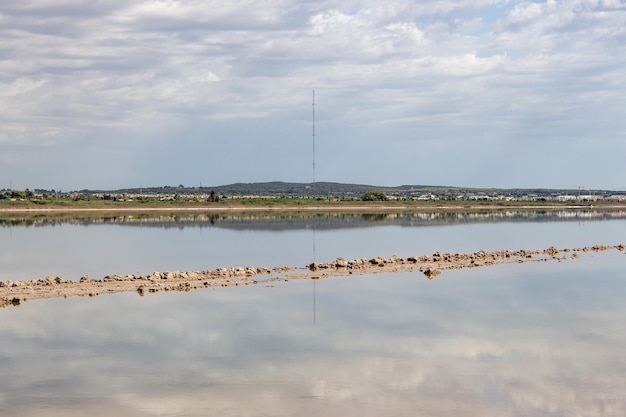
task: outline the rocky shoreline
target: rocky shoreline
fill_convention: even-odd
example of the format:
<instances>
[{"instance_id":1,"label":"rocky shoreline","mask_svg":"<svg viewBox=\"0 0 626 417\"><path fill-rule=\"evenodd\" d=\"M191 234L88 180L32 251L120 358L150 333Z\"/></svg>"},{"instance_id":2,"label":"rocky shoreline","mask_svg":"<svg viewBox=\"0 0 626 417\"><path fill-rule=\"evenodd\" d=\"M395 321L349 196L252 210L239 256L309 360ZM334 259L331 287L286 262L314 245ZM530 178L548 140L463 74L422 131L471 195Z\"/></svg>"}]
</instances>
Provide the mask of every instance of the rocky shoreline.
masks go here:
<instances>
[{"instance_id":1,"label":"rocky shoreline","mask_svg":"<svg viewBox=\"0 0 626 417\"><path fill-rule=\"evenodd\" d=\"M559 249L559 248L488 251L480 251L468 254L454 254L437 252L431 255L400 257L394 255L388 258L382 257L347 260L339 258L329 263L313 263L303 267L234 267L200 271L187 271L155 272L149 275L108 275L97 280L84 275L79 281L64 280L60 277L18 281L0 281L0 307L17 306L28 300L63 297L84 296L94 297L98 295L125 292L136 292L141 295L163 291L188 291L201 288L262 284L270 285L272 282L296 279L318 279L355 274L369 274L387 272L408 272L418 270L429 279L433 279L442 271L502 264L574 259L586 253L612 250L625 251L626 245L597 245L588 247Z\"/></svg>"}]
</instances>

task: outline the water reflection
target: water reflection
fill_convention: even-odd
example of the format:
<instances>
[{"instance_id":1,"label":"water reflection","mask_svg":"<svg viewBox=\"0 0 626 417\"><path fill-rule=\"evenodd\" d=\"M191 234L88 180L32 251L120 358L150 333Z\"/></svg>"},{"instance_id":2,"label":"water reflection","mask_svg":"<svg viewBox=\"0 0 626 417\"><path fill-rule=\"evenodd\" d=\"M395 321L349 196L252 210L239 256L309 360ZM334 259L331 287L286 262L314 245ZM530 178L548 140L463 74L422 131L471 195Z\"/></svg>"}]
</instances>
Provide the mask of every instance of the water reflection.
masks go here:
<instances>
[{"instance_id":1,"label":"water reflection","mask_svg":"<svg viewBox=\"0 0 626 417\"><path fill-rule=\"evenodd\" d=\"M216 213L142 213L138 212L101 215L96 213L68 214L36 213L15 215L6 213L0 214L0 227L51 227L59 225L111 225L181 229L190 227L201 228L215 227L237 230L293 230L315 228L319 230L366 227L383 225L409 227L495 223L506 222L511 223L528 222L585 221L626 220L626 211L618 210L598 210L580 209L578 210L531 210L513 211L509 210L493 211L452 211L381 213L325 213L317 212L249 213L220 214Z\"/></svg>"},{"instance_id":2,"label":"water reflection","mask_svg":"<svg viewBox=\"0 0 626 417\"><path fill-rule=\"evenodd\" d=\"M64 279L79 280L84 274L96 279L107 275L150 274L155 271L202 270L223 267L247 267L303 266L311 263L311 239L315 240L313 260L329 262L339 257L347 259L431 254L437 251L456 253L509 249L591 246L595 244L613 245L622 243L626 224L626 211L611 211L576 210L560 211L391 213L377 214L349 213L287 213L255 214L159 213L44 215L40 213L16 216L0 214L0 280L26 280L60 276Z\"/></svg>"},{"instance_id":3,"label":"water reflection","mask_svg":"<svg viewBox=\"0 0 626 417\"><path fill-rule=\"evenodd\" d=\"M199 291L187 294L158 294L142 298L131 294L80 300L49 300L0 311L0 338L10 342L0 345L3 370L0 380L0 403L4 416L109 415L114 412L132 416L216 415L233 416L381 416L429 415L446 416L623 416L626 411L626 353L626 330L622 324L626 283L620 276L626 261L624 254L600 254L574 262L494 267L490 269L455 271L433 281L406 274L346 278L317 282L317 323L311 323L309 282L290 282L271 288L252 287Z\"/></svg>"}]
</instances>

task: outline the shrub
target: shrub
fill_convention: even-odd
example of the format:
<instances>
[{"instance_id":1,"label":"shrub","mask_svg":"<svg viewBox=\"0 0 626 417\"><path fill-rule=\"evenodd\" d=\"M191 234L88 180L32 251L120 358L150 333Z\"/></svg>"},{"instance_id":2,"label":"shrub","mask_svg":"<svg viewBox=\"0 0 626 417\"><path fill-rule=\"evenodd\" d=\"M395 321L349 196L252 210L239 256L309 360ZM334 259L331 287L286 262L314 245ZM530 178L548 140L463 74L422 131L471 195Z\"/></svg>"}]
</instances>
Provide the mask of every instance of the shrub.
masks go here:
<instances>
[{"instance_id":1,"label":"shrub","mask_svg":"<svg viewBox=\"0 0 626 417\"><path fill-rule=\"evenodd\" d=\"M369 191L371 192L366 192L362 197L363 202L364 201L387 201L388 199L385 193L381 192L377 192Z\"/></svg>"}]
</instances>

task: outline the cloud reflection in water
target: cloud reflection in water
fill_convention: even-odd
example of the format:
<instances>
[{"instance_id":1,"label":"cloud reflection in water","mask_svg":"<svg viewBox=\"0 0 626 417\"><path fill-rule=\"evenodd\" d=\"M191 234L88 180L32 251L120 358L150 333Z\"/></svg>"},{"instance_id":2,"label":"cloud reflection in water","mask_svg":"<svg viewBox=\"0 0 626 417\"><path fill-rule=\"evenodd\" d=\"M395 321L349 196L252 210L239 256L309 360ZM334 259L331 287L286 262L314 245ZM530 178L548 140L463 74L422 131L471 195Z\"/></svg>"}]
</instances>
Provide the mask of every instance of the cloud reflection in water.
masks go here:
<instances>
[{"instance_id":1,"label":"cloud reflection in water","mask_svg":"<svg viewBox=\"0 0 626 417\"><path fill-rule=\"evenodd\" d=\"M316 316L313 322L313 283L309 281L283 283L273 288L260 287L228 288L181 293L158 293L139 298L135 293L84 299L30 301L17 308L3 309L0 324L2 375L0 379L0 400L5 416L110 415L114 413L131 416L217 415L286 416L472 415L491 416L620 416L626 413L625 331L621 321L626 309L622 302L626 287L620 276L626 257L619 253L606 253L568 262L497 266L472 270L450 271L430 282L418 274L386 274L326 280L316 282Z\"/></svg>"}]
</instances>

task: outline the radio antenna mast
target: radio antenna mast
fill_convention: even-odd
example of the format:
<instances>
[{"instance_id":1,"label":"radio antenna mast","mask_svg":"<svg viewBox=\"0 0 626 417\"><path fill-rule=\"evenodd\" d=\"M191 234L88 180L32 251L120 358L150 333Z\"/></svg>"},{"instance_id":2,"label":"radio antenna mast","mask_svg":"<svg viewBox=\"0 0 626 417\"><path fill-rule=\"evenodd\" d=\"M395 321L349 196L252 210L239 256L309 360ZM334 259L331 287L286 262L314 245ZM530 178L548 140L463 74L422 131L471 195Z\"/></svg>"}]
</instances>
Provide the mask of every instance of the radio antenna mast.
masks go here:
<instances>
[{"instance_id":1,"label":"radio antenna mast","mask_svg":"<svg viewBox=\"0 0 626 417\"><path fill-rule=\"evenodd\" d=\"M316 181L315 170L316 166L315 157L315 140L316 136L315 127L315 92L313 89L313 93L312 95L313 99L312 104L312 148L313 154L312 158L313 158L312 166L313 174L313 183L317 182Z\"/></svg>"}]
</instances>

